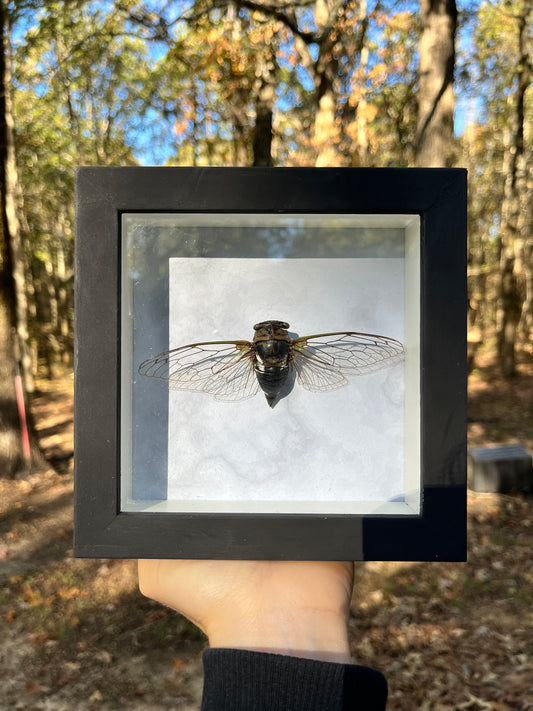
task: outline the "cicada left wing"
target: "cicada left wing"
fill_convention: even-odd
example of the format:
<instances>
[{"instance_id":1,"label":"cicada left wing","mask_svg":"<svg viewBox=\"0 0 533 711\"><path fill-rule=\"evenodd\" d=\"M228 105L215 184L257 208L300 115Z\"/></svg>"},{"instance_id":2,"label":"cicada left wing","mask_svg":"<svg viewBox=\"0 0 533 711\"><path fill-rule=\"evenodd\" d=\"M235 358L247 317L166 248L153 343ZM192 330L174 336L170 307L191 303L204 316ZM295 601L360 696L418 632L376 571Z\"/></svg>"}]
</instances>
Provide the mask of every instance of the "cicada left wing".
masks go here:
<instances>
[{"instance_id":1,"label":"cicada left wing","mask_svg":"<svg viewBox=\"0 0 533 711\"><path fill-rule=\"evenodd\" d=\"M186 345L158 355L143 362L138 368L139 374L168 380L171 389L201 392L212 395L218 400L233 401L249 398L257 393L259 385L253 369L254 357L253 344L247 341L219 341Z\"/></svg>"},{"instance_id":2,"label":"cicada left wing","mask_svg":"<svg viewBox=\"0 0 533 711\"><path fill-rule=\"evenodd\" d=\"M384 336L354 332L338 332L297 338L292 341L293 355L292 362L297 371L299 383L309 391L328 391L344 386L347 382L346 376L361 375L371 373L393 365L402 361L404 357L404 347L398 340Z\"/></svg>"}]
</instances>

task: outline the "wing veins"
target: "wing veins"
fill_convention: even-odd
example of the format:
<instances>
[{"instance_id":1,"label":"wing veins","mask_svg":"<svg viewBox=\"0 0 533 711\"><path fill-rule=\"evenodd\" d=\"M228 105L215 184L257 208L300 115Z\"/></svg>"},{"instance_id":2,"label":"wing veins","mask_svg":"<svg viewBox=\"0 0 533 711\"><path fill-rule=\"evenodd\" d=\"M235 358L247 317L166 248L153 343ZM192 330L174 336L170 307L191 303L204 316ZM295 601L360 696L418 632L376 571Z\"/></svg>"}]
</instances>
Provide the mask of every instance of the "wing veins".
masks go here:
<instances>
[{"instance_id":1,"label":"wing veins","mask_svg":"<svg viewBox=\"0 0 533 711\"><path fill-rule=\"evenodd\" d=\"M298 378L303 387L312 391L326 391L341 387L348 382L344 375L362 375L389 367L403 359L404 351L403 345L395 339L389 337L358 332L333 332L296 338L292 343L294 351L294 364L298 374ZM340 338L327 341L337 336Z\"/></svg>"},{"instance_id":2,"label":"wing veins","mask_svg":"<svg viewBox=\"0 0 533 711\"><path fill-rule=\"evenodd\" d=\"M167 380L171 389L201 392L213 395L216 399L231 400L245 399L255 394L258 386L251 377L253 373L253 344L248 341L211 341L191 344L159 354L141 363L138 369L140 374ZM216 346L228 346L218 350Z\"/></svg>"}]
</instances>

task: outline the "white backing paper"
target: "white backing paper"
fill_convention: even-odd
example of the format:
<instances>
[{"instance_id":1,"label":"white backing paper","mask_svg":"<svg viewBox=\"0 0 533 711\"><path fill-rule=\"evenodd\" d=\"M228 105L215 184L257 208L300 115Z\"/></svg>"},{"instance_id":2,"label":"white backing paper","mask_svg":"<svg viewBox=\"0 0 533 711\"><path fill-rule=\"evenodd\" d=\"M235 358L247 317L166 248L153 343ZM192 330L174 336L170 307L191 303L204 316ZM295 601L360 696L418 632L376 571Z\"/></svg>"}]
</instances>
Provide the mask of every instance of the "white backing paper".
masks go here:
<instances>
[{"instance_id":1,"label":"white backing paper","mask_svg":"<svg viewBox=\"0 0 533 711\"><path fill-rule=\"evenodd\" d=\"M331 392L317 393L304 390L296 380L293 390L271 409L261 391L252 399L236 402L221 402L203 393L169 390L168 500L181 502L183 510L212 511L358 513L353 502L374 502L403 501L406 495L404 480L404 369L402 364L376 373L349 378L349 385ZM201 341L253 339L253 325L260 321L275 319L289 322L292 337L340 331L358 331L388 336L404 342L405 285L404 260L383 258L349 259L263 259L175 258L169 263L169 349Z\"/></svg>"}]
</instances>

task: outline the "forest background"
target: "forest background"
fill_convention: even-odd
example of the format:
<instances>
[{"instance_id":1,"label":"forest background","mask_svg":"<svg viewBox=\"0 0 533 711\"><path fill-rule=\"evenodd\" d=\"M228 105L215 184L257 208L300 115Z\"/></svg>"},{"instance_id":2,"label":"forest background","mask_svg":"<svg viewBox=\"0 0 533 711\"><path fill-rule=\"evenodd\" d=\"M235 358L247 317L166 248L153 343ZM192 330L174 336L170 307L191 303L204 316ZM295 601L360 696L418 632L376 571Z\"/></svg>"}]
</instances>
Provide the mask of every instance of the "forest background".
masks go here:
<instances>
[{"instance_id":1,"label":"forest background","mask_svg":"<svg viewBox=\"0 0 533 711\"><path fill-rule=\"evenodd\" d=\"M89 569L62 559L71 524L62 506L70 506L72 442L69 430L72 392L73 322L74 167L78 165L369 166L457 166L469 169L468 315L472 426L470 444L519 440L532 450L533 200L532 122L533 0L423 0L213 0L91 0L0 0L1 53L0 60L0 449L2 537L6 590L4 620L12 624L11 637L36 621L22 616L21 609L48 611L30 642L42 646L39 664L58 642L58 614L72 604L66 636L80 631L82 617L92 630L99 615L83 618L82 582L89 588ZM426 708L532 708L525 705L504 706L500 693L488 706L477 694L488 672L472 673L452 701L446 698ZM68 667L66 644L60 672L43 672L47 681L26 682L25 691L36 703L79 678L78 660ZM525 526L520 500L491 502L474 512L480 526L511 520ZM135 632L137 642L148 629L169 636L167 616L136 599L136 608L144 617ZM440 577L436 593L433 578L419 572L419 588L428 600L448 596L461 576ZM188 627L180 625L182 646L174 661L171 698L187 675L182 644L202 645ZM117 598L133 580L131 569L102 564L96 577L115 585ZM486 561L488 544L497 570L505 558L489 532L478 532L479 553ZM520 645L508 653L515 674L533 673ZM102 693L93 678L84 688L86 708L100 707ZM46 546L35 545L43 533L46 507L54 511L53 534ZM383 583L369 567L366 579L381 606ZM27 443L19 421L23 393L30 424ZM61 436L48 452L42 434L47 429ZM46 571L47 583L31 578L30 568ZM60 562L54 558L54 575L45 565L58 545ZM409 586L411 573L401 572L394 585ZM475 628L481 636L492 634L484 621ZM74 653L85 656L98 635ZM396 670L408 689L409 674L400 666ZM369 645L358 652L372 664ZM531 560L524 567L531 588ZM27 562L10 567L10 556ZM531 614L526 636L531 649ZM516 558L503 565L519 569ZM116 624L132 625L131 616ZM23 516L33 519L29 532Z\"/></svg>"}]
</instances>

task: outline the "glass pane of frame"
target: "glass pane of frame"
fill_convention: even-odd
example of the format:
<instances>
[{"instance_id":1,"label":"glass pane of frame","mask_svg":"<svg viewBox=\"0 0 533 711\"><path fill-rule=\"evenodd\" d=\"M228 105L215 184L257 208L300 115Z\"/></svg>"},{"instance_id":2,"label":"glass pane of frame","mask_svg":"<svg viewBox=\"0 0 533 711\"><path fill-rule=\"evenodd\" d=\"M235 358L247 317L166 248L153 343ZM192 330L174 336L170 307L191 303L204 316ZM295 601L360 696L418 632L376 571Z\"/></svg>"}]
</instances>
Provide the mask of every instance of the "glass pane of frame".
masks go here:
<instances>
[{"instance_id":1,"label":"glass pane of frame","mask_svg":"<svg viewBox=\"0 0 533 711\"><path fill-rule=\"evenodd\" d=\"M126 213L122 214L121 253L121 328L120 511L164 512L419 515L421 509L420 440L420 217L410 214L391 215L224 213ZM271 408L260 388L253 367L254 324L274 320L282 321L294 354L291 369L281 393ZM313 367L298 350L296 338L311 335L330 367L317 392L305 388L307 368ZM179 351L171 356L172 372L167 379L139 374L139 364L162 353L188 345L221 341L227 343ZM198 382L198 372L217 359L213 376ZM403 358L398 351L386 338L404 344ZM347 361L369 367L343 369ZM343 337L342 332L373 335ZM253 346L231 344L244 341Z\"/></svg>"}]
</instances>

